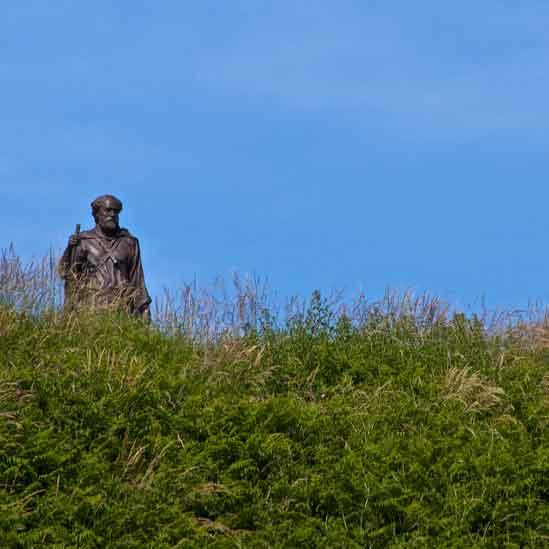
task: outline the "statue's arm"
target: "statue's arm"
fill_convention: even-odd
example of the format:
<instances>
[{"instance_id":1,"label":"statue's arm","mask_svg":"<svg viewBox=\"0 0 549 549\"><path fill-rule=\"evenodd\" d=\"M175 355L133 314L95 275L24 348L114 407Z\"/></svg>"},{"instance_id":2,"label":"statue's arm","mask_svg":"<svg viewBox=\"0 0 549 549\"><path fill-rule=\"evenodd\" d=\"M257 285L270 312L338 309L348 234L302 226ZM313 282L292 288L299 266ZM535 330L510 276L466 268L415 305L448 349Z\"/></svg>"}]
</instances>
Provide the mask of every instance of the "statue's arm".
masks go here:
<instances>
[{"instance_id":1,"label":"statue's arm","mask_svg":"<svg viewBox=\"0 0 549 549\"><path fill-rule=\"evenodd\" d=\"M75 235L71 235L69 242L58 264L58 272L61 278L65 279L72 273L80 272L83 259L81 246L79 240L75 238Z\"/></svg>"},{"instance_id":2,"label":"statue's arm","mask_svg":"<svg viewBox=\"0 0 549 549\"><path fill-rule=\"evenodd\" d=\"M135 245L132 264L130 272L130 283L135 290L134 302L135 308L141 316L148 320L150 319L150 306L151 300L145 284L143 267L142 266L140 248L138 240L134 238L134 245Z\"/></svg>"},{"instance_id":3,"label":"statue's arm","mask_svg":"<svg viewBox=\"0 0 549 549\"><path fill-rule=\"evenodd\" d=\"M64 279L68 277L68 276L71 271L73 259L73 247L69 244L64 251L58 264L58 272L60 277Z\"/></svg>"}]
</instances>

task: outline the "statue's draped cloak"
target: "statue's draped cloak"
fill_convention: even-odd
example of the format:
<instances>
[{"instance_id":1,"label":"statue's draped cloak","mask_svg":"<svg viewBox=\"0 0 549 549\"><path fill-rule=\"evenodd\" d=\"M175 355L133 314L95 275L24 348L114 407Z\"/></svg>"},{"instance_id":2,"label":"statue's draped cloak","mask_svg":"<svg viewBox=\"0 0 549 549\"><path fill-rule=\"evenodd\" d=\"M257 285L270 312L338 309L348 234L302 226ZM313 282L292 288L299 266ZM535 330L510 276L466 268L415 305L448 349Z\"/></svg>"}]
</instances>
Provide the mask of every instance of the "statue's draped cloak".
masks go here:
<instances>
[{"instance_id":1,"label":"statue's draped cloak","mask_svg":"<svg viewBox=\"0 0 549 549\"><path fill-rule=\"evenodd\" d=\"M59 273L65 281L65 304L69 309L76 306L101 307L115 305L121 306L134 314L142 314L151 301L145 284L138 240L125 229L120 229L115 237L107 237L96 228L80 233L77 245L66 249L59 263Z\"/></svg>"}]
</instances>

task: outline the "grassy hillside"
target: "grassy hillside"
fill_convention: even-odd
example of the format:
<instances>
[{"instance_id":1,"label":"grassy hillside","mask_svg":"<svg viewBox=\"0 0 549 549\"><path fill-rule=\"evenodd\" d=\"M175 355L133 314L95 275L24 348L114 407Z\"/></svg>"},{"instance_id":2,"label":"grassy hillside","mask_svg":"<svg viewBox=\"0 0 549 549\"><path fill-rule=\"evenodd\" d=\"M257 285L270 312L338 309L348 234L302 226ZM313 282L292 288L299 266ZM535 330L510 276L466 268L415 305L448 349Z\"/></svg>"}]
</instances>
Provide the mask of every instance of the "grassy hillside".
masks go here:
<instances>
[{"instance_id":1,"label":"grassy hillside","mask_svg":"<svg viewBox=\"0 0 549 549\"><path fill-rule=\"evenodd\" d=\"M358 328L344 318L329 323L329 312L318 299L303 318L294 319L282 330L265 326L244 336L201 345L118 316L72 317L45 314L34 318L5 307L0 310L0 547L363 547L414 546L425 547L544 547L549 541L549 354L544 349L526 348L522 342L486 336L480 323L459 317L425 327L405 318L392 322L375 316Z\"/></svg>"},{"instance_id":2,"label":"grassy hillside","mask_svg":"<svg viewBox=\"0 0 549 549\"><path fill-rule=\"evenodd\" d=\"M542 327L488 332L481 320L437 313L436 306L421 309L371 307L366 314L337 312L316 293L302 312L293 312L281 323L254 302L254 321L237 330L196 330L205 323L174 316L166 305L163 320L150 326L116 315L63 316L54 308L20 306L28 287L46 303L52 303L17 268L0 264L0 378L0 547L362 547L547 547L549 543L549 354ZM227 309L218 317L193 304L195 318L226 318Z\"/></svg>"}]
</instances>

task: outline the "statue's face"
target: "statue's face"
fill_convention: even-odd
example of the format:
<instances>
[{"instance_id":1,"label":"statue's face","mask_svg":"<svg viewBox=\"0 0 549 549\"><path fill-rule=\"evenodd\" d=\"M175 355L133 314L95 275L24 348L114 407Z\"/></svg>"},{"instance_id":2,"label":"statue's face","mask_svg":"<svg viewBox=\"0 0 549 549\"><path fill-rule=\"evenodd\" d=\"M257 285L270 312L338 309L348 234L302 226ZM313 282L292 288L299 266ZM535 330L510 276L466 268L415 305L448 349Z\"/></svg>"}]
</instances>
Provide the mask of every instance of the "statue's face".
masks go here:
<instances>
[{"instance_id":1,"label":"statue's face","mask_svg":"<svg viewBox=\"0 0 549 549\"><path fill-rule=\"evenodd\" d=\"M95 220L97 224L103 231L107 232L111 232L119 228L119 215L120 211L116 207L111 201L107 201L99 207L95 215Z\"/></svg>"}]
</instances>

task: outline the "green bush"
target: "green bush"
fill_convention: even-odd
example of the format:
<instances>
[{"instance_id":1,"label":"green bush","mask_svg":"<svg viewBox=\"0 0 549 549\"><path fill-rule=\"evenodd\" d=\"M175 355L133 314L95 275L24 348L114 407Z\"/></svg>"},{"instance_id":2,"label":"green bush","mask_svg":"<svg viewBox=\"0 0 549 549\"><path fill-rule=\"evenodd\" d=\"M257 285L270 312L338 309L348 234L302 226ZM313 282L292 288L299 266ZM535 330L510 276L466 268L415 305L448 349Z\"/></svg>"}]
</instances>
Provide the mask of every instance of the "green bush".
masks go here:
<instances>
[{"instance_id":1,"label":"green bush","mask_svg":"<svg viewBox=\"0 0 549 549\"><path fill-rule=\"evenodd\" d=\"M304 314L291 317L283 328L267 321L241 335L203 343L119 316L64 317L56 312L30 316L7 306L0 309L0 547L9 547L397 547L546 547L549 543L549 354L542 348L526 347L508 337L489 336L480 321L461 316L425 324L412 316L372 315L359 325L343 315L331 315L329 305L316 293Z\"/></svg>"}]
</instances>

